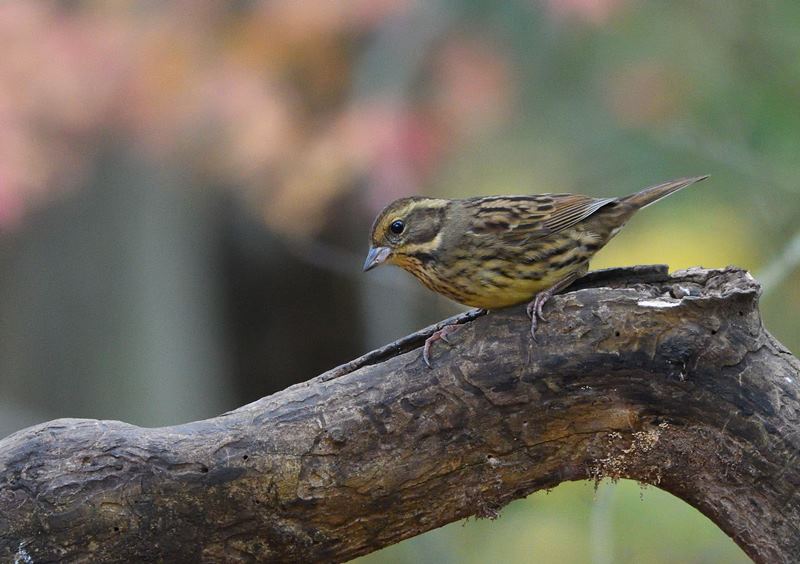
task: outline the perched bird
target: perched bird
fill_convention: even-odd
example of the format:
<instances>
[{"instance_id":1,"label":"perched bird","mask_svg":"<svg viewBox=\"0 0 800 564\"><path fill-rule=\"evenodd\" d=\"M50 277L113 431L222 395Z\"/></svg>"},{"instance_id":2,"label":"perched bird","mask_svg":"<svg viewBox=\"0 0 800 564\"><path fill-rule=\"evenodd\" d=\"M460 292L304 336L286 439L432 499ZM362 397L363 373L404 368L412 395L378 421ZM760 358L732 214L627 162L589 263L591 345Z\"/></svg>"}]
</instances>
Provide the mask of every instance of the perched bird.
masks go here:
<instances>
[{"instance_id":1,"label":"perched bird","mask_svg":"<svg viewBox=\"0 0 800 564\"><path fill-rule=\"evenodd\" d=\"M538 319L543 319L542 307L552 295L564 289L587 272L589 260L618 232L636 211L708 176L699 176L666 182L620 198L598 198L574 194L553 194L479 197L453 200L418 197L403 198L390 203L377 217L371 230L371 246L364 265L364 272L384 263L398 265L413 275L426 287L459 303L488 310L502 308L529 301L528 312L534 337ZM445 328L427 340L423 353L424 361L430 366L430 346L437 339L445 340L449 329Z\"/></svg>"}]
</instances>

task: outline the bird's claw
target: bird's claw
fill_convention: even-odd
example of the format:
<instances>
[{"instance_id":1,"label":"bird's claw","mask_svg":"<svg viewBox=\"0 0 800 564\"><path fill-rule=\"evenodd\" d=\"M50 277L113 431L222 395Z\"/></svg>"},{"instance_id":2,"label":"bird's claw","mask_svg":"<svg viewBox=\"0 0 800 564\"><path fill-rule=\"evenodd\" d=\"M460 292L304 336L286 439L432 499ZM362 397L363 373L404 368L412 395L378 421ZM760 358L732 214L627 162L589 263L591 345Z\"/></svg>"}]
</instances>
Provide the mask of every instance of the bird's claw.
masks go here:
<instances>
[{"instance_id":1,"label":"bird's claw","mask_svg":"<svg viewBox=\"0 0 800 564\"><path fill-rule=\"evenodd\" d=\"M458 330L459 326L457 325L448 325L436 331L426 339L423 349L423 361L429 369L433 369L430 356L432 346L434 342L440 340L450 345L452 344L448 337L451 334Z\"/></svg>"},{"instance_id":2,"label":"bird's claw","mask_svg":"<svg viewBox=\"0 0 800 564\"><path fill-rule=\"evenodd\" d=\"M544 291L544 293L539 293L534 300L535 304L536 315L541 321L546 321L543 311L543 307L546 302L552 295Z\"/></svg>"}]
</instances>

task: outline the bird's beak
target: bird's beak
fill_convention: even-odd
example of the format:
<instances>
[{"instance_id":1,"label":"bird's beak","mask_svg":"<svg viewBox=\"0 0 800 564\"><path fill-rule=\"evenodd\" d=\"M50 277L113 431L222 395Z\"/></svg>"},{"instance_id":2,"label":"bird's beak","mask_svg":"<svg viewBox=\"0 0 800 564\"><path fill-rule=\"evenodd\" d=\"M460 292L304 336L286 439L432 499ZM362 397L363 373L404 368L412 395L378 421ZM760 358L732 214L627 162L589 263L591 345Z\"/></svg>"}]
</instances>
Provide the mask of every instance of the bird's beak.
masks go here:
<instances>
[{"instance_id":1,"label":"bird's beak","mask_svg":"<svg viewBox=\"0 0 800 564\"><path fill-rule=\"evenodd\" d=\"M386 261L390 255L391 249L387 247L371 247L366 258L363 268L364 273L378 266Z\"/></svg>"}]
</instances>

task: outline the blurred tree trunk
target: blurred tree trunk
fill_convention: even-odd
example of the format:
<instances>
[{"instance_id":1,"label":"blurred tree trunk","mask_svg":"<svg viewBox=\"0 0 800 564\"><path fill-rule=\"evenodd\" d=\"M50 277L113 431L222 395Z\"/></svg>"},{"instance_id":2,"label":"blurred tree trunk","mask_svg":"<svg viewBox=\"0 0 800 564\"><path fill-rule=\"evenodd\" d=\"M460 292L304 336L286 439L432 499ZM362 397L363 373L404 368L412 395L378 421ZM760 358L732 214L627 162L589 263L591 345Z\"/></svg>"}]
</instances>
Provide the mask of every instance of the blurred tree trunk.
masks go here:
<instances>
[{"instance_id":1,"label":"blurred tree trunk","mask_svg":"<svg viewBox=\"0 0 800 564\"><path fill-rule=\"evenodd\" d=\"M200 418L253 400L306 379L357 354L364 338L358 310L358 288L340 273L309 263L235 198L235 191L203 183L203 177L190 177L136 156L130 148L111 142L98 156L84 188L32 216L20 231L0 239L0 423L0 437L56 414L119 418L145 425L163 425ZM367 220L323 227L321 237L347 247L351 237L362 237ZM342 200L331 216L347 218L359 213L353 198ZM358 275L358 260L345 267Z\"/></svg>"},{"instance_id":2,"label":"blurred tree trunk","mask_svg":"<svg viewBox=\"0 0 800 564\"><path fill-rule=\"evenodd\" d=\"M353 357L362 346L363 331L358 309L358 287L350 277L360 275L360 263L356 257L347 257L339 266L315 263L308 248L317 245L330 249L353 248L352 239L363 234L367 222L348 221L323 226L312 241L295 241L269 230L262 219L228 198L217 207L222 211L219 224L220 278L224 302L225 345L231 367L231 378L237 389L239 403L250 401L308 379L329 367ZM343 198L334 205L330 215L335 218L364 216L353 198Z\"/></svg>"},{"instance_id":3,"label":"blurred tree trunk","mask_svg":"<svg viewBox=\"0 0 800 564\"><path fill-rule=\"evenodd\" d=\"M223 331L215 240L219 237L211 191L190 184L184 176L138 156L129 148L111 141L97 157L83 187L31 216L20 230L0 240L0 386L3 400L32 409L38 422L57 414L122 418L146 425L164 425L208 416L235 404L220 338ZM24 423L10 420L0 431L0 437L16 430Z\"/></svg>"},{"instance_id":4,"label":"blurred tree trunk","mask_svg":"<svg viewBox=\"0 0 800 564\"><path fill-rule=\"evenodd\" d=\"M343 561L471 515L492 517L509 501L569 480L631 478L668 490L706 514L758 562L796 562L800 549L799 391L800 363L763 328L758 310L759 285L744 271L691 269L669 276L664 268L639 268L594 273L551 302L534 344L523 307L465 318L450 347L439 344L434 349L434 370L427 369L420 360L420 345L435 327L410 336L316 378L213 419L168 428L144 429L114 421L58 420L22 431L0 442L0 557L22 561Z\"/></svg>"}]
</instances>

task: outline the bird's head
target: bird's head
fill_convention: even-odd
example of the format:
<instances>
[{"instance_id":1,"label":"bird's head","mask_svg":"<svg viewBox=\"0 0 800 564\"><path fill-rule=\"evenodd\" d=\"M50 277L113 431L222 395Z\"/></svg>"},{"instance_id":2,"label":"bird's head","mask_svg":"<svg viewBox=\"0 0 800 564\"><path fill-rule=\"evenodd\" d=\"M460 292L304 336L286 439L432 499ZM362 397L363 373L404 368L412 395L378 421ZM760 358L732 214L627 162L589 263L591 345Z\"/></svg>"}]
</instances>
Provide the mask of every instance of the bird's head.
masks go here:
<instances>
[{"instance_id":1,"label":"bird's head","mask_svg":"<svg viewBox=\"0 0 800 564\"><path fill-rule=\"evenodd\" d=\"M411 197L397 200L388 205L377 217L372 228L370 240L371 246L364 264L364 272L385 263L394 264L409 270L435 259L435 254L442 241L441 231L451 200Z\"/></svg>"}]
</instances>

